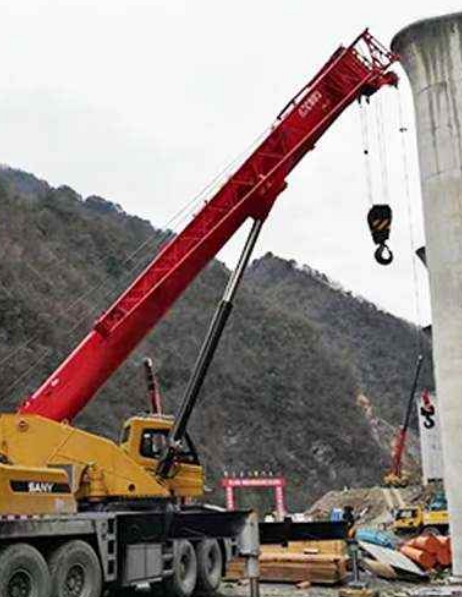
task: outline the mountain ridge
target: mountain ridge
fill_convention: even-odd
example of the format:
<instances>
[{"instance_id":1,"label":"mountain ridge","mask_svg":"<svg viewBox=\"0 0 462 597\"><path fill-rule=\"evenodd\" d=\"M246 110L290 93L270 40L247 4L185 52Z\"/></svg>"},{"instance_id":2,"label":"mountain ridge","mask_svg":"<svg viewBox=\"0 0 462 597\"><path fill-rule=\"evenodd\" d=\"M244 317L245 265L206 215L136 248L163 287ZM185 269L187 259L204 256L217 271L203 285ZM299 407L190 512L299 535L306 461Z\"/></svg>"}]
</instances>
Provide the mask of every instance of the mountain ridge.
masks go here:
<instances>
[{"instance_id":1,"label":"mountain ridge","mask_svg":"<svg viewBox=\"0 0 462 597\"><path fill-rule=\"evenodd\" d=\"M253 263L246 276L232 316L207 379L197 412L193 416L192 430L204 459L212 498L224 502L218 482L224 471L270 470L288 477L288 501L291 509L306 509L307 504L330 488L378 483L388 462L388 447L377 442L357 398L364 393L380 415L394 425L399 424L402 405L410 387L409 364L414 357L415 327L322 280L324 275L269 254ZM93 195L85 200L68 186L55 188L25 172L3 167L0 171L0 238L0 362L3 370L0 384L1 410L11 410L46 378L92 326L94 320L144 267L172 232L155 229L146 220L126 214L120 206ZM76 425L116 439L124 418L147 407L141 361L145 353L154 356L167 411L176 411L212 315L230 275L225 265L214 259L77 419ZM271 508L270 498L261 495L247 497L249 505ZM429 341L419 334L427 362L431 362ZM431 387L432 382L429 364L422 380Z\"/></svg>"}]
</instances>

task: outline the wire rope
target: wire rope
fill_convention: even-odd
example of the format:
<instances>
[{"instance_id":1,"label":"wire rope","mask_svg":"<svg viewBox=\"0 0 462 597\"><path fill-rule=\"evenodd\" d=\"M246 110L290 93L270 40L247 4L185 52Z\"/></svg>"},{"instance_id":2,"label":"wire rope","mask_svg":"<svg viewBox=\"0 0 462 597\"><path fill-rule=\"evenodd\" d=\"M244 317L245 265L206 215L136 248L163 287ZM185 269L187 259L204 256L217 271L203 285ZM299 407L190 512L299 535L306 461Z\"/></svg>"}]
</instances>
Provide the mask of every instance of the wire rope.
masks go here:
<instances>
[{"instance_id":1,"label":"wire rope","mask_svg":"<svg viewBox=\"0 0 462 597\"><path fill-rule=\"evenodd\" d=\"M389 204L389 186L388 165L387 144L386 146L385 135L384 122L382 101L382 97L376 98L375 105L376 131L379 154L381 170L382 186L383 201L385 204Z\"/></svg>"},{"instance_id":2,"label":"wire rope","mask_svg":"<svg viewBox=\"0 0 462 597\"><path fill-rule=\"evenodd\" d=\"M367 109L361 101L359 104L360 113L361 129L363 145L363 151L366 180L366 187L367 199L370 206L373 206L373 185L370 155L370 139L368 118Z\"/></svg>"},{"instance_id":3,"label":"wire rope","mask_svg":"<svg viewBox=\"0 0 462 597\"><path fill-rule=\"evenodd\" d=\"M416 350L419 355L422 350L422 344L421 331L422 327L421 308L421 299L418 280L416 246L414 224L414 216L412 206L412 199L408 157L407 136L408 129L405 125L404 113L401 94L398 90L398 107L399 129L401 140L402 163L404 180L404 187L406 199L409 239L413 276L414 310L416 322Z\"/></svg>"}]
</instances>

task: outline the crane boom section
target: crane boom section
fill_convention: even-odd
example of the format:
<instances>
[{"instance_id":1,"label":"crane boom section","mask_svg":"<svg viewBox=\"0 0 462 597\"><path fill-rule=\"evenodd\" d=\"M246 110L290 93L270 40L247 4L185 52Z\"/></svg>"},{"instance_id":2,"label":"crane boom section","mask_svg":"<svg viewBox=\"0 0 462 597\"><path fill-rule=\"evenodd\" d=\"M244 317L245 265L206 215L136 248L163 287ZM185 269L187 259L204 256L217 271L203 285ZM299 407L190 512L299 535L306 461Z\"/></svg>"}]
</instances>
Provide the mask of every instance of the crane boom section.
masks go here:
<instances>
[{"instance_id":1,"label":"crane boom section","mask_svg":"<svg viewBox=\"0 0 462 597\"><path fill-rule=\"evenodd\" d=\"M364 95L369 96L384 85L397 84L396 74L386 71L397 57L379 44L366 29L350 47L340 47L311 82L297 94L280 114L264 140L208 201L182 232L168 243L134 282L96 322L92 330L62 364L21 406L20 412L37 414L57 421L73 419L165 313L205 266L219 251L248 218L260 219L265 218L277 196L285 188L287 176L349 104Z\"/></svg>"}]
</instances>

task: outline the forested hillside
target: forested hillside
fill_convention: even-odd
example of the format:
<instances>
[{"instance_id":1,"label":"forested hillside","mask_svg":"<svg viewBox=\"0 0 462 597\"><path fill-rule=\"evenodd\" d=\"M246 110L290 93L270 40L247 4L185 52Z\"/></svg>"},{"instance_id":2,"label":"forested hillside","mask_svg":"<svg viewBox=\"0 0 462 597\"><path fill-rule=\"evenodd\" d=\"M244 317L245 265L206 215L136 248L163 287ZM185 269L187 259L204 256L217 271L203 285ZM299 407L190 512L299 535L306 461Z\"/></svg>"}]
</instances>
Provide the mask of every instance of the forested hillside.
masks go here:
<instances>
[{"instance_id":1,"label":"forested hillside","mask_svg":"<svg viewBox=\"0 0 462 597\"><path fill-rule=\"evenodd\" d=\"M289 478L289 505L299 510L327 489L379 482L387 461L386 447L375 437L363 410L357 404L358 395L365 394L381 416L396 425L409 390L415 354L416 330L412 326L335 287L322 275L270 255L254 263L248 274L208 378L193 423L193 434L206 465L209 488L214 489L224 471L270 469ZM169 235L97 196L84 199L68 187L54 188L28 174L4 167L0 171L0 409L11 410L51 372L91 327L95 318L143 267ZM174 412L183 391L208 324L230 273L224 265L214 260L181 299L74 423L116 439L122 419L147 407L141 362L145 354L154 357L167 410ZM424 340L425 353L429 355L428 341ZM431 385L427 367L425 383ZM223 499L218 489L212 497Z\"/></svg>"},{"instance_id":2,"label":"forested hillside","mask_svg":"<svg viewBox=\"0 0 462 597\"><path fill-rule=\"evenodd\" d=\"M433 387L431 349L430 339L414 326L385 312L363 298L356 296L330 281L325 275L305 265L301 267L295 263L269 254L254 262L248 277L250 288L261 296L267 304L276 304L288 312L308 320L321 336L328 350L337 353L353 374L362 392L372 400L376 414L393 423L400 422L403 411L403 401L410 390L419 352L425 356L419 384L424 387Z\"/></svg>"}]
</instances>

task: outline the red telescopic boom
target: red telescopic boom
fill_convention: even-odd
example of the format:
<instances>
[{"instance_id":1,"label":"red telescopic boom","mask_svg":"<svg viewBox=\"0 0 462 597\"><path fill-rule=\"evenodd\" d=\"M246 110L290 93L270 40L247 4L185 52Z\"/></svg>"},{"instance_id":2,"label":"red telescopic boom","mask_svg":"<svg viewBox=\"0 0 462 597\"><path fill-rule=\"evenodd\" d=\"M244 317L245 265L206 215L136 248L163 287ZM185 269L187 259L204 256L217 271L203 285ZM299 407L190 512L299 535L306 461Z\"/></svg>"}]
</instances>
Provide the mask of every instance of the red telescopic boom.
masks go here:
<instances>
[{"instance_id":1,"label":"red telescopic boom","mask_svg":"<svg viewBox=\"0 0 462 597\"><path fill-rule=\"evenodd\" d=\"M205 205L180 234L167 244L138 278L96 322L92 330L58 368L24 403L18 411L22 413L37 414L57 421L73 419L155 325L206 265L248 218L257 219L265 218L277 197L286 186L285 178L349 104L363 96L370 96L383 86L397 84L397 76L387 68L398 58L376 41L366 29L349 47L340 47L312 81L295 96L280 114L266 138Z\"/></svg>"},{"instance_id":2,"label":"red telescopic boom","mask_svg":"<svg viewBox=\"0 0 462 597\"><path fill-rule=\"evenodd\" d=\"M415 396L423 361L422 355L419 355L417 361L414 377L406 408L404 419L402 425L397 432L392 449L392 466L391 473L395 478L400 479L403 475L403 458L406 444L408 428L409 428Z\"/></svg>"}]
</instances>

